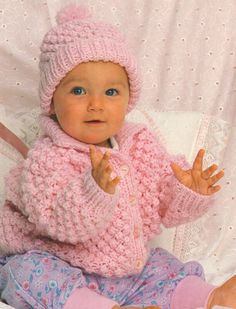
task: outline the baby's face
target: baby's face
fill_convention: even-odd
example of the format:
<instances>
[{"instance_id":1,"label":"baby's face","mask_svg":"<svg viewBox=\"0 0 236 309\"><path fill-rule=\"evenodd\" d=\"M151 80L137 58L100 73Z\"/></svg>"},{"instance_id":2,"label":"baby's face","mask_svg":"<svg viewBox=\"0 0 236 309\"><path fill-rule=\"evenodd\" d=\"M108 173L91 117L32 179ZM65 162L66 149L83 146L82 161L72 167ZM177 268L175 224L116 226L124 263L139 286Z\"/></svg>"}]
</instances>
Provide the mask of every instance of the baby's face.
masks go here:
<instances>
[{"instance_id":1,"label":"baby's face","mask_svg":"<svg viewBox=\"0 0 236 309\"><path fill-rule=\"evenodd\" d=\"M119 131L122 126L124 121L129 99L129 89L128 78L125 70L120 65L109 62L100 62L92 62L82 63L78 65L63 78L55 91L53 97L53 102L51 108L51 113L56 115L61 128L69 135L78 140L85 143L108 147L108 138L113 136Z\"/></svg>"}]
</instances>

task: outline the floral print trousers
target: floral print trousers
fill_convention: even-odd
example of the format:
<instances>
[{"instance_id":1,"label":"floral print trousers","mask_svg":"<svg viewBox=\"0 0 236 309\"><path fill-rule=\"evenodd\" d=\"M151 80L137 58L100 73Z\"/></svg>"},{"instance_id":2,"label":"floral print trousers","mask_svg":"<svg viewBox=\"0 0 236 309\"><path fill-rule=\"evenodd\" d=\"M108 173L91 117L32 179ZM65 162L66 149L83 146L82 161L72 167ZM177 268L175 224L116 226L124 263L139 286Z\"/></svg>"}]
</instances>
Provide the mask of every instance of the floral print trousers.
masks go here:
<instances>
[{"instance_id":1,"label":"floral print trousers","mask_svg":"<svg viewBox=\"0 0 236 309\"><path fill-rule=\"evenodd\" d=\"M144 268L141 273L121 278L107 278L99 276L95 274L89 274L46 252L34 250L21 255L0 258L0 294L3 301L18 309L28 308L37 309L58 309L63 308L66 302L75 289L83 287L87 287L95 292L100 294L115 301L121 306L136 306L142 308L149 305L159 305L163 309L170 309L170 305L172 294L179 282L187 276L197 276L204 279L203 268L196 262L182 263L172 255L163 249L156 248L151 250L149 258Z\"/></svg>"}]
</instances>

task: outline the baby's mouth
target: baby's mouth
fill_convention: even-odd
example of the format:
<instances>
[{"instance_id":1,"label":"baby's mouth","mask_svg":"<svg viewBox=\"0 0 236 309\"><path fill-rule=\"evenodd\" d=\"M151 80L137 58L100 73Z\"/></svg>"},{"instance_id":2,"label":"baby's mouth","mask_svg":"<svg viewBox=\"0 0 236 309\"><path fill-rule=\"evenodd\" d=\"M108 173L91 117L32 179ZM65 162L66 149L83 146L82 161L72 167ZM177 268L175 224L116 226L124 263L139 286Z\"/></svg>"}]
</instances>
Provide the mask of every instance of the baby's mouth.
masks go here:
<instances>
[{"instance_id":1,"label":"baby's mouth","mask_svg":"<svg viewBox=\"0 0 236 309\"><path fill-rule=\"evenodd\" d=\"M99 120L91 120L89 121L85 121L88 122L102 122Z\"/></svg>"},{"instance_id":2,"label":"baby's mouth","mask_svg":"<svg viewBox=\"0 0 236 309\"><path fill-rule=\"evenodd\" d=\"M105 121L99 120L95 120L97 119L93 120L85 121L85 123L87 123L96 124L97 122L97 124L102 123L106 122Z\"/></svg>"}]
</instances>

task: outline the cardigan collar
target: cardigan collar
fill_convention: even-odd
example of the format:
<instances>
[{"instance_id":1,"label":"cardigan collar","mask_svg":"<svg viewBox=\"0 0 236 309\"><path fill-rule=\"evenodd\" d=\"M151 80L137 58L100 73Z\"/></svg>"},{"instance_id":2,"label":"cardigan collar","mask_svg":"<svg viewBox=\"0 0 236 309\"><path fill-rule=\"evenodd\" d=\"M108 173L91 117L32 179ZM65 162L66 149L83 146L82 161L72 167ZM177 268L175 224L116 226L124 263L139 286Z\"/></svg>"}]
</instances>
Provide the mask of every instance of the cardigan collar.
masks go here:
<instances>
[{"instance_id":1,"label":"cardigan collar","mask_svg":"<svg viewBox=\"0 0 236 309\"><path fill-rule=\"evenodd\" d=\"M69 148L73 148L85 152L89 152L89 145L85 143L79 141L68 135L60 128L59 124L49 117L44 115L40 115L40 126L42 130L43 136L49 136L55 144L61 147ZM120 151L124 152L130 147L131 143L130 143L133 138L133 135L138 132L145 126L129 122L125 122L123 126L119 132L113 137L111 139L112 146L116 146L109 150L112 151ZM102 149L107 150L107 147L99 147Z\"/></svg>"}]
</instances>

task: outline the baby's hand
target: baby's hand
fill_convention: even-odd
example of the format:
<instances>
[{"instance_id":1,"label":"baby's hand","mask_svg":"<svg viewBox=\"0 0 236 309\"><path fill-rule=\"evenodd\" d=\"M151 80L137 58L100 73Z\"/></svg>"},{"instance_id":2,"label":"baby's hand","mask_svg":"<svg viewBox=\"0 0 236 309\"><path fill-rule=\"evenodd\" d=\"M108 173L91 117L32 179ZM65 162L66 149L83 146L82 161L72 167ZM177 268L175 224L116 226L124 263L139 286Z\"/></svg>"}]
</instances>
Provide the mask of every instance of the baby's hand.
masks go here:
<instances>
[{"instance_id":1,"label":"baby's hand","mask_svg":"<svg viewBox=\"0 0 236 309\"><path fill-rule=\"evenodd\" d=\"M92 167L92 175L97 184L106 192L114 195L117 184L121 181L119 177L115 177L114 179L111 179L112 168L109 162L110 154L107 150L104 155L101 151L96 151L96 149L94 145L90 145L90 156Z\"/></svg>"},{"instance_id":2,"label":"baby's hand","mask_svg":"<svg viewBox=\"0 0 236 309\"><path fill-rule=\"evenodd\" d=\"M223 170L214 175L213 174L217 169L217 165L213 164L205 170L202 169L204 153L205 153L204 149L200 149L194 161L192 169L188 170L183 170L181 167L174 163L171 164L172 169L177 179L184 185L194 191L201 194L206 195L210 195L220 190L220 185L215 185L224 175Z\"/></svg>"}]
</instances>

